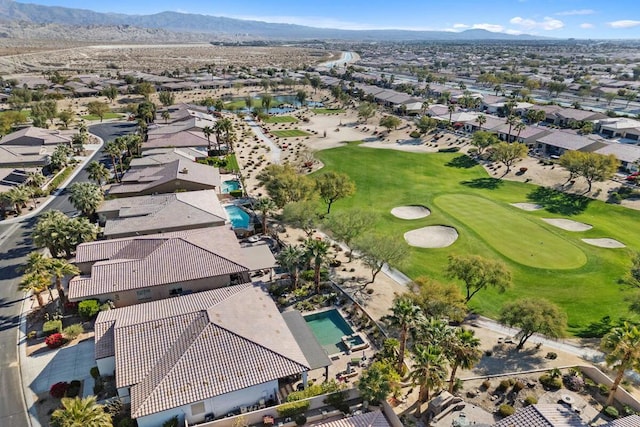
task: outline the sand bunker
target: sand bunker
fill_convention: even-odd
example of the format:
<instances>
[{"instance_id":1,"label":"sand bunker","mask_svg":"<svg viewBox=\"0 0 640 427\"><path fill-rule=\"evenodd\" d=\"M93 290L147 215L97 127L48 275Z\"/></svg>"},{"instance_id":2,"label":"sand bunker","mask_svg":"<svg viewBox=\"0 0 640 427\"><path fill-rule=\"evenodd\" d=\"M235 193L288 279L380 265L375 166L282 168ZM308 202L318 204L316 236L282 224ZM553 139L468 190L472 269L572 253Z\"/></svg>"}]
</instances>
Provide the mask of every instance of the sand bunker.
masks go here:
<instances>
[{"instance_id":1,"label":"sand bunker","mask_svg":"<svg viewBox=\"0 0 640 427\"><path fill-rule=\"evenodd\" d=\"M426 248L441 248L450 246L457 240L458 234L455 228L446 226L431 226L405 232L404 237L408 244L415 247Z\"/></svg>"},{"instance_id":2,"label":"sand bunker","mask_svg":"<svg viewBox=\"0 0 640 427\"><path fill-rule=\"evenodd\" d=\"M534 203L512 203L511 205L523 210L528 211L534 211L539 210L543 208L542 206Z\"/></svg>"},{"instance_id":3,"label":"sand bunker","mask_svg":"<svg viewBox=\"0 0 640 427\"><path fill-rule=\"evenodd\" d=\"M595 239L580 239L590 245L605 248L625 248L626 245L614 239L608 238L599 238Z\"/></svg>"},{"instance_id":4,"label":"sand bunker","mask_svg":"<svg viewBox=\"0 0 640 427\"><path fill-rule=\"evenodd\" d=\"M557 218L542 218L542 220L556 227L569 231L580 232L589 230L593 228L591 225L567 219Z\"/></svg>"},{"instance_id":5,"label":"sand bunker","mask_svg":"<svg viewBox=\"0 0 640 427\"><path fill-rule=\"evenodd\" d=\"M426 217L430 215L430 210L424 206L416 205L410 205L408 206L404 206L396 207L391 210L391 214L398 218L408 220L418 219Z\"/></svg>"}]
</instances>

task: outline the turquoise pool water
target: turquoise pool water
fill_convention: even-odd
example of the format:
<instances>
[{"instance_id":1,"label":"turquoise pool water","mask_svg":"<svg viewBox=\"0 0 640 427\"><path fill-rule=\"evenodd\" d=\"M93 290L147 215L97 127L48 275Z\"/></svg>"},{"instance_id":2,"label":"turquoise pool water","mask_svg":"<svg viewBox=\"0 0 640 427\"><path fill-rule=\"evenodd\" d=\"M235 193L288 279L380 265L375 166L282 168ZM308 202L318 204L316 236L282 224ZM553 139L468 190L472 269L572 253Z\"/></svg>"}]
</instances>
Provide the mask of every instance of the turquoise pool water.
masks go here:
<instances>
[{"instance_id":1,"label":"turquoise pool water","mask_svg":"<svg viewBox=\"0 0 640 427\"><path fill-rule=\"evenodd\" d=\"M250 218L249 214L242 209L237 206L233 205L228 205L224 207L227 213L232 224L232 228L240 228L249 229L250 222Z\"/></svg>"},{"instance_id":2,"label":"turquoise pool water","mask_svg":"<svg viewBox=\"0 0 640 427\"><path fill-rule=\"evenodd\" d=\"M222 186L221 187L222 193L229 193L229 192L241 189L240 181L236 180L228 180L222 182Z\"/></svg>"},{"instance_id":3,"label":"turquoise pool water","mask_svg":"<svg viewBox=\"0 0 640 427\"><path fill-rule=\"evenodd\" d=\"M336 309L329 310L304 316L306 322L320 344L327 352L330 355L342 352L347 349L341 341L342 336L354 334L353 330L346 321Z\"/></svg>"}]
</instances>

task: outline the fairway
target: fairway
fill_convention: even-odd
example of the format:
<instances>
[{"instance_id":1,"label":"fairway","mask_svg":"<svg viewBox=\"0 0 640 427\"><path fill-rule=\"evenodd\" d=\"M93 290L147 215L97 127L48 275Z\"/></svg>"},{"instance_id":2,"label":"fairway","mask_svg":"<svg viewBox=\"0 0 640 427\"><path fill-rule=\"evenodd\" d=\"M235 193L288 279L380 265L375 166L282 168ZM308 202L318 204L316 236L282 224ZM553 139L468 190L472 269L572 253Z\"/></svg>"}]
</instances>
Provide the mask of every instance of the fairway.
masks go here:
<instances>
[{"instance_id":1,"label":"fairway","mask_svg":"<svg viewBox=\"0 0 640 427\"><path fill-rule=\"evenodd\" d=\"M277 130L271 131L272 134L278 137L282 137L286 138L291 137L298 137L311 135L309 133L296 129L291 129L289 130Z\"/></svg>"},{"instance_id":2,"label":"fairway","mask_svg":"<svg viewBox=\"0 0 640 427\"><path fill-rule=\"evenodd\" d=\"M517 263L536 268L555 269L570 269L580 267L586 263L587 259L583 251L562 237L556 235L542 227L536 218L529 219L519 212L509 209L482 197L462 194L451 194L437 197L433 200L438 207L470 228L498 252Z\"/></svg>"},{"instance_id":3,"label":"fairway","mask_svg":"<svg viewBox=\"0 0 640 427\"><path fill-rule=\"evenodd\" d=\"M331 114L344 113L345 111L344 109L334 108L336 109L328 108L313 108L312 111L317 114Z\"/></svg>"},{"instance_id":4,"label":"fairway","mask_svg":"<svg viewBox=\"0 0 640 427\"><path fill-rule=\"evenodd\" d=\"M298 121L295 117L289 116L268 116L270 117L266 117L263 121L266 123L297 123Z\"/></svg>"}]
</instances>

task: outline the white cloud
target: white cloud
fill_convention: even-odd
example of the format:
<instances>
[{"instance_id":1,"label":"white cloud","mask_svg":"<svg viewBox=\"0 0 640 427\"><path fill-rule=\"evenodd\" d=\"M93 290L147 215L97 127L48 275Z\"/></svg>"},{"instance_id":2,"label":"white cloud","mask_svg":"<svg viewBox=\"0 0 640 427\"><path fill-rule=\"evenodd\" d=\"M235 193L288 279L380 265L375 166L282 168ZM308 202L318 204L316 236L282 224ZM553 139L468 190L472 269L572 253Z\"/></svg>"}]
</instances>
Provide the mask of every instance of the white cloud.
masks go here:
<instances>
[{"instance_id":1,"label":"white cloud","mask_svg":"<svg viewBox=\"0 0 640 427\"><path fill-rule=\"evenodd\" d=\"M591 9L580 9L578 10L571 10L555 13L555 15L560 16L565 16L584 15L590 15L595 13L595 11Z\"/></svg>"},{"instance_id":2,"label":"white cloud","mask_svg":"<svg viewBox=\"0 0 640 427\"><path fill-rule=\"evenodd\" d=\"M504 32L504 33L512 35L519 35L523 34L523 32L519 30L510 29L506 29Z\"/></svg>"},{"instance_id":3,"label":"white cloud","mask_svg":"<svg viewBox=\"0 0 640 427\"><path fill-rule=\"evenodd\" d=\"M465 24L459 23L455 23L452 28L457 29L463 29L470 28L470 26Z\"/></svg>"},{"instance_id":4,"label":"white cloud","mask_svg":"<svg viewBox=\"0 0 640 427\"><path fill-rule=\"evenodd\" d=\"M615 28L630 28L638 26L640 26L640 21L634 20L618 20L620 21L615 21L607 23L610 27Z\"/></svg>"},{"instance_id":5,"label":"white cloud","mask_svg":"<svg viewBox=\"0 0 640 427\"><path fill-rule=\"evenodd\" d=\"M512 24L520 26L529 31L538 29L547 30L555 30L560 29L564 27L564 23L560 20L549 17L544 17L542 21L536 21L532 19L526 19L518 16L513 18L509 21Z\"/></svg>"},{"instance_id":6,"label":"white cloud","mask_svg":"<svg viewBox=\"0 0 640 427\"><path fill-rule=\"evenodd\" d=\"M504 31L504 27L502 25L485 23L482 23L478 24L474 24L470 27L473 29L481 29L486 30L492 32L500 32Z\"/></svg>"},{"instance_id":7,"label":"white cloud","mask_svg":"<svg viewBox=\"0 0 640 427\"><path fill-rule=\"evenodd\" d=\"M595 27L593 24L589 23L582 23L581 25L580 23L580 28L585 29L591 29Z\"/></svg>"}]
</instances>

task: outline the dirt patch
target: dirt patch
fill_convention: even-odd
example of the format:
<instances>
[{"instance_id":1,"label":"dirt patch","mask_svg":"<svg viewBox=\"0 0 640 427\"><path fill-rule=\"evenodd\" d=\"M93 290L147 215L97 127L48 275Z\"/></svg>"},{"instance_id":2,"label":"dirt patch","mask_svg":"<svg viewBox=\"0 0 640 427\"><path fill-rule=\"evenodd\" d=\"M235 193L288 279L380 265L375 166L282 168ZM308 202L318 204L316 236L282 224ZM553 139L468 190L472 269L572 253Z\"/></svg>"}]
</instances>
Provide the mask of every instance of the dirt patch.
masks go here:
<instances>
[{"instance_id":1,"label":"dirt patch","mask_svg":"<svg viewBox=\"0 0 640 427\"><path fill-rule=\"evenodd\" d=\"M626 245L614 239L610 238L598 238L594 239L580 239L590 245L605 248L625 248Z\"/></svg>"},{"instance_id":2,"label":"dirt patch","mask_svg":"<svg viewBox=\"0 0 640 427\"><path fill-rule=\"evenodd\" d=\"M534 203L512 203L511 205L520 209L527 211L534 211L539 210L543 208L542 206Z\"/></svg>"},{"instance_id":3,"label":"dirt patch","mask_svg":"<svg viewBox=\"0 0 640 427\"><path fill-rule=\"evenodd\" d=\"M408 220L418 219L426 217L430 215L431 211L424 206L418 205L410 205L408 206L404 206L396 207L391 210L391 214L398 218Z\"/></svg>"},{"instance_id":4,"label":"dirt patch","mask_svg":"<svg viewBox=\"0 0 640 427\"><path fill-rule=\"evenodd\" d=\"M408 244L415 247L428 248L441 248L450 246L457 240L458 236L457 230L455 228L446 226L431 226L413 230L412 230L404 234L404 237Z\"/></svg>"},{"instance_id":5,"label":"dirt patch","mask_svg":"<svg viewBox=\"0 0 640 427\"><path fill-rule=\"evenodd\" d=\"M588 224L567 219L557 218L542 218L542 220L556 227L569 231L580 232L589 230L593 228L592 226Z\"/></svg>"}]
</instances>

